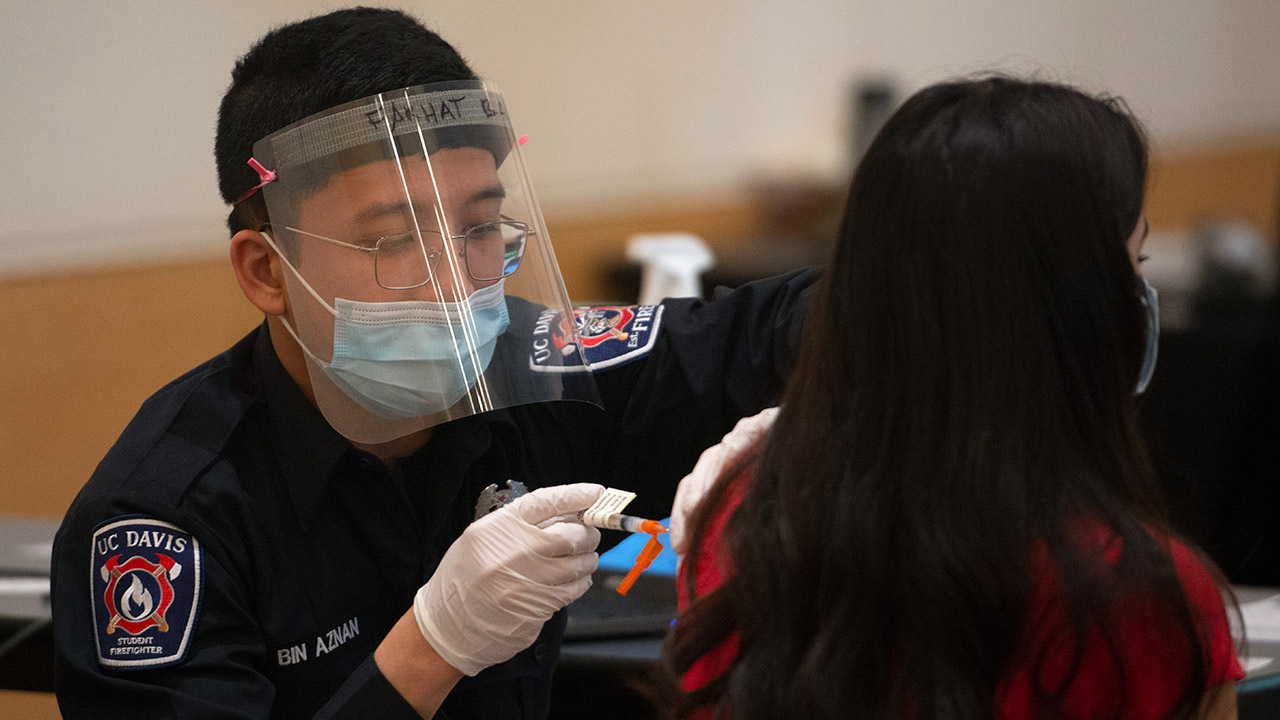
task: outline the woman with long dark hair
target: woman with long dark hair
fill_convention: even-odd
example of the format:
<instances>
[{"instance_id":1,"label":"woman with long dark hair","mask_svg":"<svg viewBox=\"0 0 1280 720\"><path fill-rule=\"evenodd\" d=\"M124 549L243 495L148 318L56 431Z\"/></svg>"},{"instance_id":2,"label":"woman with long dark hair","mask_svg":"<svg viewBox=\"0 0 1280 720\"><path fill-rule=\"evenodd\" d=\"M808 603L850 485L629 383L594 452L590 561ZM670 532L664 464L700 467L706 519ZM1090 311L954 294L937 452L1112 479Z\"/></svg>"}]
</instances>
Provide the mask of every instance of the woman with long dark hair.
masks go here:
<instances>
[{"instance_id":1,"label":"woman with long dark hair","mask_svg":"<svg viewBox=\"0 0 1280 720\"><path fill-rule=\"evenodd\" d=\"M1138 272L1147 159L1144 137L1121 103L1055 84L989 77L934 85L913 96L885 123L854 175L838 242L805 325L800 358L779 410L747 421L694 470L716 478L677 541L689 547L680 576L682 609L665 649L676 716L752 718L1104 718L1235 717L1234 681L1243 675L1231 643L1217 572L1169 528L1136 420L1136 394L1154 359L1154 298Z\"/></svg>"}]
</instances>

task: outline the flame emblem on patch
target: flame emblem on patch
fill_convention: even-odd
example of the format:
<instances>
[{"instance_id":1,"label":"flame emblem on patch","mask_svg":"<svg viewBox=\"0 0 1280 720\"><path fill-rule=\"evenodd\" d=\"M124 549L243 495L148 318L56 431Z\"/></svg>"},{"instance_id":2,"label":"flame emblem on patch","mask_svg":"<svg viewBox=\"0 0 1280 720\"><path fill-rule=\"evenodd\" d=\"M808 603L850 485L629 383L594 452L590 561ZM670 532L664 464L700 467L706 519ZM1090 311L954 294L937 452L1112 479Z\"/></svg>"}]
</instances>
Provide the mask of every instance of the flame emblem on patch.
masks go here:
<instances>
[{"instance_id":1,"label":"flame emblem on patch","mask_svg":"<svg viewBox=\"0 0 1280 720\"><path fill-rule=\"evenodd\" d=\"M156 553L158 562L153 563L138 555L123 563L119 563L120 555L111 556L98 570L107 584L103 599L111 618L105 632L112 635L117 629L135 635L155 626L160 632L167 632L169 628L165 615L174 599L174 591L170 580L178 577L183 566L167 555ZM148 578L156 584L159 595L158 602L145 582ZM120 581L126 577L130 578L127 587L120 589Z\"/></svg>"}]
</instances>

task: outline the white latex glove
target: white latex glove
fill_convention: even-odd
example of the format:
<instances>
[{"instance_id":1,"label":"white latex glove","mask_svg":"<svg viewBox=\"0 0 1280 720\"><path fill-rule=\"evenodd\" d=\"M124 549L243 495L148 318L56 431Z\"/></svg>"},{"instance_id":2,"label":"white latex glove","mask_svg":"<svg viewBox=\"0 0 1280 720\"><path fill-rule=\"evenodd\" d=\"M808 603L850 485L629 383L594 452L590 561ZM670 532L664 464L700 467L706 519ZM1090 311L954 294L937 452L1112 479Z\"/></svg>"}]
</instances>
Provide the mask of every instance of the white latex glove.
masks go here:
<instances>
[{"instance_id":1,"label":"white latex glove","mask_svg":"<svg viewBox=\"0 0 1280 720\"><path fill-rule=\"evenodd\" d=\"M601 536L597 529L559 518L589 508L603 491L602 485L583 483L538 489L472 523L450 547L433 575L415 596L414 614L422 634L446 662L469 676L508 659L531 644L551 615L582 595L591 586L591 575L599 564L595 551Z\"/></svg>"},{"instance_id":2,"label":"white latex glove","mask_svg":"<svg viewBox=\"0 0 1280 720\"><path fill-rule=\"evenodd\" d=\"M720 443L709 448L702 453L693 470L680 481L674 501L669 529L672 550L682 557L688 550L687 524L696 507L724 470L764 440L776 417L779 408L768 408L753 416L741 419Z\"/></svg>"}]
</instances>

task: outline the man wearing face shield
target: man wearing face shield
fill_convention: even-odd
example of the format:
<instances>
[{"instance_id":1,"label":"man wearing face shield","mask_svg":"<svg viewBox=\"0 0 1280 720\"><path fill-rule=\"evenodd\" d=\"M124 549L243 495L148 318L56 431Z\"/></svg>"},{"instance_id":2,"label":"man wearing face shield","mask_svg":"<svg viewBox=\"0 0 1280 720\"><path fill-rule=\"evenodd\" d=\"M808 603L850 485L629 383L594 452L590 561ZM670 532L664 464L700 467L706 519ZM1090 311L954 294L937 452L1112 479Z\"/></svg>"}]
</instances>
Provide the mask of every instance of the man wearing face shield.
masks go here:
<instances>
[{"instance_id":1,"label":"man wearing face shield","mask_svg":"<svg viewBox=\"0 0 1280 720\"><path fill-rule=\"evenodd\" d=\"M238 63L220 112L216 150L222 195L231 204L231 263L244 294L266 316L263 324L235 346L162 389L146 403L70 508L55 544L52 587L59 702L65 717L361 717L544 718L567 605L589 587L599 532L564 519L592 504L605 484L640 493L629 510L652 517L667 514L677 481L736 420L776 401L811 276L803 274L750 285L712 301L672 300L657 306L570 308L502 95L476 77L453 48L412 19L395 11L360 9L335 12L270 32ZM536 489L530 495L477 520L476 501L484 487L510 479Z\"/></svg>"}]
</instances>

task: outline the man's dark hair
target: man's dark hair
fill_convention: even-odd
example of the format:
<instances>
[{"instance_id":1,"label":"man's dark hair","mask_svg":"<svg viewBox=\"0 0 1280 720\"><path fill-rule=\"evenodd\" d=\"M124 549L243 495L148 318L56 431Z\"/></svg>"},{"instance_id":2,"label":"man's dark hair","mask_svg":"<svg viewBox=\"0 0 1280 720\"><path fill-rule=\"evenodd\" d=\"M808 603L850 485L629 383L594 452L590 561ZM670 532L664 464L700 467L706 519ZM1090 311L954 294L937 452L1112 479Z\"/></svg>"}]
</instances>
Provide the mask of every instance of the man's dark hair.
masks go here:
<instances>
[{"instance_id":1,"label":"man's dark hair","mask_svg":"<svg viewBox=\"0 0 1280 720\"><path fill-rule=\"evenodd\" d=\"M441 37L405 13L396 10L360 7L333 12L274 29L258 41L234 66L231 85L221 101L214 147L220 192L225 202L232 203L260 181L255 171L247 165L255 142L291 123L340 104L401 87L447 81L476 79L476 75L457 51ZM268 219L261 193L257 193L233 209L227 221L231 233L259 226Z\"/></svg>"}]
</instances>

